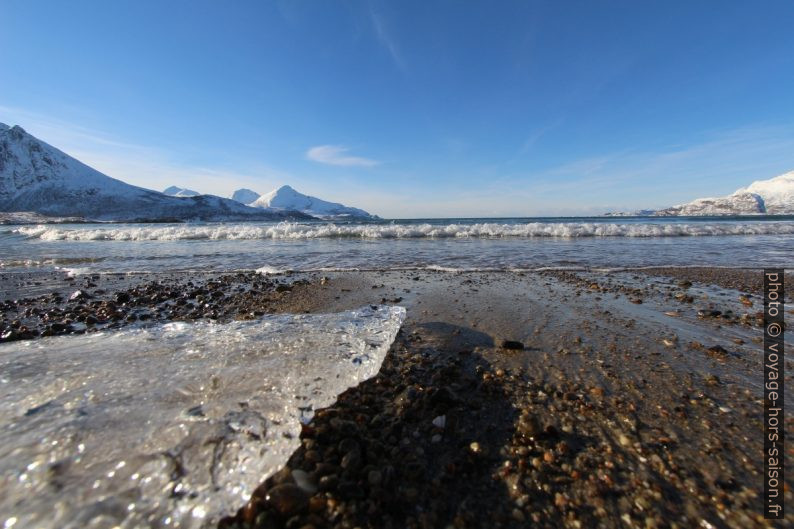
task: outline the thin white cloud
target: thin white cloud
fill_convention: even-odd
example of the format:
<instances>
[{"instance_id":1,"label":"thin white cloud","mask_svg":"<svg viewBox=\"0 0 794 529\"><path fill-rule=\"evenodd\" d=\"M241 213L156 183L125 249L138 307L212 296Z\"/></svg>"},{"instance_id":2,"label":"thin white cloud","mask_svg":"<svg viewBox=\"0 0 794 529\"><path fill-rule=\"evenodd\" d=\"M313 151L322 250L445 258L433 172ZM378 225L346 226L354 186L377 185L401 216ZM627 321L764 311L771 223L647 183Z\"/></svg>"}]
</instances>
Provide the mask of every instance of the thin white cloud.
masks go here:
<instances>
[{"instance_id":1,"label":"thin white cloud","mask_svg":"<svg viewBox=\"0 0 794 529\"><path fill-rule=\"evenodd\" d=\"M594 204L623 204L621 210L654 209L690 201L698 197L726 195L755 180L771 178L794 167L794 139L792 127L759 125L713 132L705 136L701 142L654 151L627 150L571 161L562 165L530 174L517 174L501 180L499 185L519 187L530 192L549 206L562 210L567 203L583 210Z\"/></svg>"},{"instance_id":2,"label":"thin white cloud","mask_svg":"<svg viewBox=\"0 0 794 529\"><path fill-rule=\"evenodd\" d=\"M306 153L307 159L320 163L337 166L354 167L370 167L378 165L381 162L366 158L354 156L349 156L344 154L350 150L344 146L325 145L321 145L310 148Z\"/></svg>"},{"instance_id":3,"label":"thin white cloud","mask_svg":"<svg viewBox=\"0 0 794 529\"><path fill-rule=\"evenodd\" d=\"M400 70L405 71L405 64L396 42L388 30L384 16L371 10L370 16L375 34L379 42L387 51L394 62Z\"/></svg>"},{"instance_id":4,"label":"thin white cloud","mask_svg":"<svg viewBox=\"0 0 794 529\"><path fill-rule=\"evenodd\" d=\"M560 126L564 122L564 118L557 118L556 120L536 130L526 138L519 150L516 157L519 157L525 154L545 135L550 131Z\"/></svg>"}]
</instances>

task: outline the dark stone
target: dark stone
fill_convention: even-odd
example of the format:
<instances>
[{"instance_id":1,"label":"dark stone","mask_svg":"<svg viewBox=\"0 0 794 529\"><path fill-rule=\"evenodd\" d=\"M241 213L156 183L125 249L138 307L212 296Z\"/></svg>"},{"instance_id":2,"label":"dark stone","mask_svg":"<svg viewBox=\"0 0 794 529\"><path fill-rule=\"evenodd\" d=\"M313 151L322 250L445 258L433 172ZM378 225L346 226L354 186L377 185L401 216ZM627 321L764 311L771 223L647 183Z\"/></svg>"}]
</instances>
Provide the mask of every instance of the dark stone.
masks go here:
<instances>
[{"instance_id":1,"label":"dark stone","mask_svg":"<svg viewBox=\"0 0 794 529\"><path fill-rule=\"evenodd\" d=\"M342 459L340 464L342 468L352 470L358 468L361 462L361 454L359 450L352 450L346 454Z\"/></svg>"},{"instance_id":2,"label":"dark stone","mask_svg":"<svg viewBox=\"0 0 794 529\"><path fill-rule=\"evenodd\" d=\"M505 349L512 350L524 350L524 345L522 342L513 340L503 340L500 342L500 346Z\"/></svg>"},{"instance_id":3,"label":"dark stone","mask_svg":"<svg viewBox=\"0 0 794 529\"><path fill-rule=\"evenodd\" d=\"M523 413L520 418L518 425L518 430L521 435L525 437L530 438L537 436L543 431L543 427L535 416L529 413Z\"/></svg>"},{"instance_id":4,"label":"dark stone","mask_svg":"<svg viewBox=\"0 0 794 529\"><path fill-rule=\"evenodd\" d=\"M338 448L340 453L346 454L359 449L359 445L358 442L351 438L345 438L339 443Z\"/></svg>"},{"instance_id":5,"label":"dark stone","mask_svg":"<svg viewBox=\"0 0 794 529\"><path fill-rule=\"evenodd\" d=\"M332 491L336 489L339 482L339 478L337 474L330 474L321 477L318 482L318 486L319 490L324 491Z\"/></svg>"},{"instance_id":6,"label":"dark stone","mask_svg":"<svg viewBox=\"0 0 794 529\"><path fill-rule=\"evenodd\" d=\"M130 296L128 293L124 292L120 292L115 295L115 302L121 304L126 303L130 301Z\"/></svg>"},{"instance_id":7,"label":"dark stone","mask_svg":"<svg viewBox=\"0 0 794 529\"><path fill-rule=\"evenodd\" d=\"M286 518L299 514L307 509L309 497L304 491L294 484L282 484L274 487L267 492L266 500L273 508L277 512L282 516Z\"/></svg>"},{"instance_id":8,"label":"dark stone","mask_svg":"<svg viewBox=\"0 0 794 529\"><path fill-rule=\"evenodd\" d=\"M720 345L715 345L707 349L707 353L711 356L723 357L728 355L728 351Z\"/></svg>"},{"instance_id":9,"label":"dark stone","mask_svg":"<svg viewBox=\"0 0 794 529\"><path fill-rule=\"evenodd\" d=\"M71 301L75 301L89 299L92 297L86 293L87 292L80 290L76 291L70 295L69 300Z\"/></svg>"}]
</instances>

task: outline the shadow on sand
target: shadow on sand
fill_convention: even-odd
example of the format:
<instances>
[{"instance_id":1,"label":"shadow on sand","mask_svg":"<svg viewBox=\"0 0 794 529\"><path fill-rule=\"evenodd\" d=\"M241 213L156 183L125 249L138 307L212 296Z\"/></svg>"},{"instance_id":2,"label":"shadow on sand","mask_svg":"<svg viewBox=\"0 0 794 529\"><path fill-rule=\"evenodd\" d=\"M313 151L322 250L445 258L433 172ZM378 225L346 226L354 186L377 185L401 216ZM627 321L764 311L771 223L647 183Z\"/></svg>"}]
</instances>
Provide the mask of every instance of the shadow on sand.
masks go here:
<instances>
[{"instance_id":1,"label":"shadow on sand","mask_svg":"<svg viewBox=\"0 0 794 529\"><path fill-rule=\"evenodd\" d=\"M239 527L358 527L397 528L412 527L479 526L492 515L505 520L510 503L504 481L494 478L503 459L497 448L505 446L514 432L517 414L496 378L489 376L492 367L474 351L478 347L493 347L490 335L440 322L410 326L406 325L398 336L377 376L342 394L334 405L318 412L301 434L302 446L290 458L285 468L262 484L245 507L220 523L220 528Z\"/></svg>"}]
</instances>

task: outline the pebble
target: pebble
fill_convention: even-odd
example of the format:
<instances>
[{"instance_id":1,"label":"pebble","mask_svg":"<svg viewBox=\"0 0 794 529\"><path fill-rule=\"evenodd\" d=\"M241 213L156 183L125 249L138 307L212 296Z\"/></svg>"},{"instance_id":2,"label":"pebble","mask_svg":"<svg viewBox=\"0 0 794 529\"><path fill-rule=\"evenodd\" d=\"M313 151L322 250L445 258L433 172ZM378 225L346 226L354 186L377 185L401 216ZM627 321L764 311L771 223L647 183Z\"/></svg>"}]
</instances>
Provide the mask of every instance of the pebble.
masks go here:
<instances>
[{"instance_id":1,"label":"pebble","mask_svg":"<svg viewBox=\"0 0 794 529\"><path fill-rule=\"evenodd\" d=\"M414 351L399 339L377 378L354 389L301 430L301 447L278 480L269 479L251 510L223 529L247 527L278 528L364 527L373 519L385 527L518 527L533 523L540 527L587 527L619 522L620 514L630 512L623 521L638 527L664 526L660 512L667 499L654 495L669 487L681 497L680 527L687 527L719 510L726 526L751 526L740 522L749 501L742 490L733 491L708 479L686 485L680 456L692 449L717 448L704 463L716 462L727 467L720 472L741 472L741 463L731 469L732 440L719 445L707 432L704 442L683 430L680 440L671 432L677 426L698 425L705 414L718 424L713 413L730 413L725 426L738 434L747 409L743 399L732 401L733 410L715 403L729 401L717 376L694 371L678 381L669 376L671 394L648 392L655 400L640 401L622 385L622 358L630 359L637 349L615 337L615 350L598 347L598 319L571 334L583 333L594 346L589 355L575 356L583 375L561 374L538 365L543 381L510 363L503 371L484 361L479 372L501 373L482 383L476 369L466 379L461 376L479 353L451 356L456 360L448 363L443 350L434 348L432 332L423 332L424 342ZM149 314L148 319L179 318L196 311L192 318L206 318L211 310L221 318L253 316L267 305L235 304L232 314L224 306L235 293L224 288L225 297L216 298L215 289L201 286L202 305L195 307L196 292L183 306L173 299L178 290L165 285L130 296L130 300L108 294L111 300L69 304L68 310L55 309L45 325L88 323L88 317L98 318L97 328L113 324L114 313L122 314L121 324L131 315ZM650 424L648 440L623 423L614 430L603 427L624 414ZM641 371L629 388L640 393L661 380L653 371ZM497 473L482 474L485 456L498 453L506 458ZM5 329L18 332L29 322L20 316L16 325L7 322ZM508 359L508 352L482 348L486 353ZM588 363L600 369L595 377L587 378ZM271 283L256 295L263 298L277 286ZM470 442L479 432L488 432L487 439ZM636 446L636 453L629 454L622 447ZM622 504L612 500L619 495L626 497ZM102 300L100 291L92 288L92 294ZM406 338L413 330L406 323ZM641 355L640 369L648 357ZM591 341L588 329L597 333ZM651 301L651 292L641 294ZM669 330L655 340L671 335Z\"/></svg>"},{"instance_id":2,"label":"pebble","mask_svg":"<svg viewBox=\"0 0 794 529\"><path fill-rule=\"evenodd\" d=\"M329 474L321 477L318 484L320 490L326 491L335 489L338 486L339 478L337 474Z\"/></svg>"},{"instance_id":3,"label":"pebble","mask_svg":"<svg viewBox=\"0 0 794 529\"><path fill-rule=\"evenodd\" d=\"M361 455L358 450L354 450L347 453L342 459L340 466L345 469L354 469L358 467L361 461Z\"/></svg>"},{"instance_id":4,"label":"pebble","mask_svg":"<svg viewBox=\"0 0 794 529\"><path fill-rule=\"evenodd\" d=\"M77 290L69 296L69 300L72 301L87 299L90 297L87 293L81 290Z\"/></svg>"},{"instance_id":5,"label":"pebble","mask_svg":"<svg viewBox=\"0 0 794 529\"><path fill-rule=\"evenodd\" d=\"M500 343L500 347L504 349L513 350L523 350L525 345L521 342L516 340L511 340L503 339Z\"/></svg>"},{"instance_id":6,"label":"pebble","mask_svg":"<svg viewBox=\"0 0 794 529\"><path fill-rule=\"evenodd\" d=\"M728 351L720 345L715 345L707 349L707 353L712 356L720 357L724 357L728 355Z\"/></svg>"},{"instance_id":7,"label":"pebble","mask_svg":"<svg viewBox=\"0 0 794 529\"><path fill-rule=\"evenodd\" d=\"M535 415L525 410L519 418L518 426L518 430L520 434L528 438L532 438L540 434L543 430L542 426Z\"/></svg>"},{"instance_id":8,"label":"pebble","mask_svg":"<svg viewBox=\"0 0 794 529\"><path fill-rule=\"evenodd\" d=\"M309 511L313 513L319 513L325 510L327 504L327 500L323 496L319 495L314 495L309 500Z\"/></svg>"},{"instance_id":9,"label":"pebble","mask_svg":"<svg viewBox=\"0 0 794 529\"><path fill-rule=\"evenodd\" d=\"M266 501L280 514L285 517L289 517L299 513L308 508L309 500L308 495L298 486L291 484L282 484L274 487L269 490L266 497Z\"/></svg>"},{"instance_id":10,"label":"pebble","mask_svg":"<svg viewBox=\"0 0 794 529\"><path fill-rule=\"evenodd\" d=\"M381 472L377 470L371 470L368 474L368 480L369 484L375 486L379 485L382 481L383 477Z\"/></svg>"},{"instance_id":11,"label":"pebble","mask_svg":"<svg viewBox=\"0 0 794 529\"><path fill-rule=\"evenodd\" d=\"M295 469L291 473L296 485L301 489L309 494L314 494L317 490L317 486L310 477L308 473L304 471L299 469Z\"/></svg>"}]
</instances>

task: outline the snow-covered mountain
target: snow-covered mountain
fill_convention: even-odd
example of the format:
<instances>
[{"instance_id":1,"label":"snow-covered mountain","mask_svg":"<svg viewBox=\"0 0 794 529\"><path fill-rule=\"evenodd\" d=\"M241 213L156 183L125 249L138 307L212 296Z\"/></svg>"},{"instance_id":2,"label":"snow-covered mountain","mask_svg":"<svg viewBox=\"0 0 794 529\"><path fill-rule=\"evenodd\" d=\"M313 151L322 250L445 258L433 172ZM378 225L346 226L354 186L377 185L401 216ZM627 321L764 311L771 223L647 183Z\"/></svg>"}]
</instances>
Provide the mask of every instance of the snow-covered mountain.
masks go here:
<instances>
[{"instance_id":1,"label":"snow-covered mountain","mask_svg":"<svg viewBox=\"0 0 794 529\"><path fill-rule=\"evenodd\" d=\"M654 211L651 215L660 216L710 216L733 215L756 215L765 213L763 198L756 194L745 192L737 192L729 196L709 198L700 198L688 203Z\"/></svg>"},{"instance_id":2,"label":"snow-covered mountain","mask_svg":"<svg viewBox=\"0 0 794 529\"><path fill-rule=\"evenodd\" d=\"M756 181L747 187L737 190L734 195L741 193L751 193L760 196L763 200L766 214L774 215L777 214L794 214L794 171L791 171L767 180Z\"/></svg>"},{"instance_id":3,"label":"snow-covered mountain","mask_svg":"<svg viewBox=\"0 0 794 529\"><path fill-rule=\"evenodd\" d=\"M188 197L199 196L201 193L186 188L182 188L175 186L170 186L163 191L162 193L170 196L183 197Z\"/></svg>"},{"instance_id":4,"label":"snow-covered mountain","mask_svg":"<svg viewBox=\"0 0 794 529\"><path fill-rule=\"evenodd\" d=\"M258 220L306 219L310 217L299 213L251 208L232 200L209 195L190 197L176 197L130 185L107 176L27 133L19 126L10 127L0 122L0 212L31 212L54 217L80 217L98 220L134 221L139 220Z\"/></svg>"},{"instance_id":5,"label":"snow-covered mountain","mask_svg":"<svg viewBox=\"0 0 794 529\"><path fill-rule=\"evenodd\" d=\"M250 204L260 198L261 195L258 193L249 189L242 188L235 191L231 197L231 199L247 205Z\"/></svg>"},{"instance_id":6,"label":"snow-covered mountain","mask_svg":"<svg viewBox=\"0 0 794 529\"><path fill-rule=\"evenodd\" d=\"M746 187L739 189L732 194L724 197L700 198L687 203L658 210L644 210L630 214L620 213L606 214L612 216L636 215L649 216L710 216L733 215L794 215L794 170L770 179L756 181Z\"/></svg>"},{"instance_id":7,"label":"snow-covered mountain","mask_svg":"<svg viewBox=\"0 0 794 529\"><path fill-rule=\"evenodd\" d=\"M361 209L347 206L337 203L330 202L314 197L305 195L298 192L287 184L277 189L261 196L248 205L259 208L270 208L283 211L299 211L312 216L324 219L342 219L346 218L357 219L373 219L377 217Z\"/></svg>"}]
</instances>

